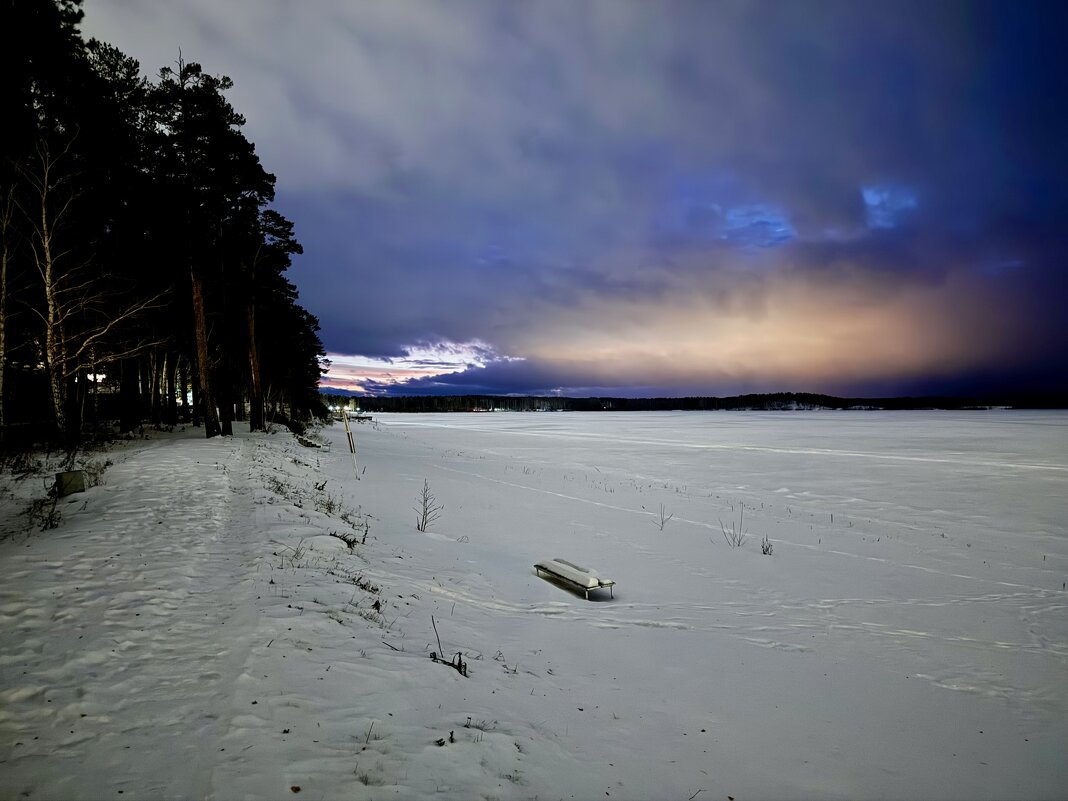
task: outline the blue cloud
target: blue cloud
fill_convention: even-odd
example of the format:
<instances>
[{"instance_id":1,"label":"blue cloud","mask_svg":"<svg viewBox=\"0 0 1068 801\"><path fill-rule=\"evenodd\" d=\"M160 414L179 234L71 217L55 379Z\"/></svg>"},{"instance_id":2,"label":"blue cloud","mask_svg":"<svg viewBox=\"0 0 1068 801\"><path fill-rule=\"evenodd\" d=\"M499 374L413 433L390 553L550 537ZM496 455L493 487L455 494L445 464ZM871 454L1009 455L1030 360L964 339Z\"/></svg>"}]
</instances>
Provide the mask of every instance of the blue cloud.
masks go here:
<instances>
[{"instance_id":1,"label":"blue cloud","mask_svg":"<svg viewBox=\"0 0 1068 801\"><path fill-rule=\"evenodd\" d=\"M766 204L752 204L727 209L720 227L720 238L732 243L750 246L769 247L785 244L795 238L797 234L787 217L779 210Z\"/></svg>"},{"instance_id":2,"label":"blue cloud","mask_svg":"<svg viewBox=\"0 0 1068 801\"><path fill-rule=\"evenodd\" d=\"M870 185L862 187L862 195L865 205L867 225L872 229L894 229L902 225L917 209L919 204L916 194L906 187L890 185Z\"/></svg>"},{"instance_id":3,"label":"blue cloud","mask_svg":"<svg viewBox=\"0 0 1068 801\"><path fill-rule=\"evenodd\" d=\"M738 178L724 171L712 171L707 173L695 172L676 178L662 202L654 223L655 236L661 243L686 245L715 244L766 248L785 244L798 236L786 212L773 203L752 200L753 191L743 185Z\"/></svg>"}]
</instances>

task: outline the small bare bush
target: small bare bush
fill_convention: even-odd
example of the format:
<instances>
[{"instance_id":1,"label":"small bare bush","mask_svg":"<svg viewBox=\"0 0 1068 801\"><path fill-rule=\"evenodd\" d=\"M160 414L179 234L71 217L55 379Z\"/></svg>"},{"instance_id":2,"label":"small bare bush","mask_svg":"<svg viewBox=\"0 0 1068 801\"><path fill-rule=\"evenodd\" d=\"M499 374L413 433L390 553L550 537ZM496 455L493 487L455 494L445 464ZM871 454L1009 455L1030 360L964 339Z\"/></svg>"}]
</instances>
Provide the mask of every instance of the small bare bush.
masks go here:
<instances>
[{"instance_id":1,"label":"small bare bush","mask_svg":"<svg viewBox=\"0 0 1068 801\"><path fill-rule=\"evenodd\" d=\"M24 513L29 519L31 526L38 527L41 532L57 528L60 524L62 519L62 513L57 507L58 495L54 492L47 497L33 500Z\"/></svg>"},{"instance_id":2,"label":"small bare bush","mask_svg":"<svg viewBox=\"0 0 1068 801\"><path fill-rule=\"evenodd\" d=\"M426 532L428 527L440 518L440 512L444 509L443 505L437 503L436 498L430 490L428 481L424 478L424 485L413 509L417 514L416 527L419 532Z\"/></svg>"},{"instance_id":3,"label":"small bare bush","mask_svg":"<svg viewBox=\"0 0 1068 801\"><path fill-rule=\"evenodd\" d=\"M772 555L773 551L773 546L769 538L765 535L761 542L761 551L763 555Z\"/></svg>"},{"instance_id":4,"label":"small bare bush","mask_svg":"<svg viewBox=\"0 0 1068 801\"><path fill-rule=\"evenodd\" d=\"M265 487L275 494L280 496L287 497L292 489L288 483L275 476L266 476Z\"/></svg>"},{"instance_id":5,"label":"small bare bush","mask_svg":"<svg viewBox=\"0 0 1068 801\"><path fill-rule=\"evenodd\" d=\"M673 513L666 514L664 505L660 503L659 515L657 519L654 519L653 524L657 526L660 531L664 531L665 524L673 518Z\"/></svg>"},{"instance_id":6,"label":"small bare bush","mask_svg":"<svg viewBox=\"0 0 1068 801\"><path fill-rule=\"evenodd\" d=\"M332 516L342 509L341 501L335 496L323 491L315 500L315 506L316 510L328 515Z\"/></svg>"},{"instance_id":7,"label":"small bare bush","mask_svg":"<svg viewBox=\"0 0 1068 801\"><path fill-rule=\"evenodd\" d=\"M729 527L724 524L722 520L719 520L723 536L730 548L735 549L741 547L744 543L747 537L747 532L743 529L744 515L744 504L740 506L739 520L736 528L732 521Z\"/></svg>"}]
</instances>

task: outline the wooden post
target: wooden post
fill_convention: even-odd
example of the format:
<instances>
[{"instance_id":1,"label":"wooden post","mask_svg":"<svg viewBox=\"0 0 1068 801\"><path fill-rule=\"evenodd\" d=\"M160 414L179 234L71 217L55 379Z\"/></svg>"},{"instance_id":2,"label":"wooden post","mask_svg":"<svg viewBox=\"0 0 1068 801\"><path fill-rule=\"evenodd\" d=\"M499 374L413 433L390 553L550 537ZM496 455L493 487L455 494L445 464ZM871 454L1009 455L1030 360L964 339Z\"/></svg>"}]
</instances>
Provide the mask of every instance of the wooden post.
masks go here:
<instances>
[{"instance_id":1,"label":"wooden post","mask_svg":"<svg viewBox=\"0 0 1068 801\"><path fill-rule=\"evenodd\" d=\"M352 458L355 476L357 480L360 480L360 476L357 461L355 438L349 425L348 418L348 408L342 410L342 416L350 451Z\"/></svg>"}]
</instances>

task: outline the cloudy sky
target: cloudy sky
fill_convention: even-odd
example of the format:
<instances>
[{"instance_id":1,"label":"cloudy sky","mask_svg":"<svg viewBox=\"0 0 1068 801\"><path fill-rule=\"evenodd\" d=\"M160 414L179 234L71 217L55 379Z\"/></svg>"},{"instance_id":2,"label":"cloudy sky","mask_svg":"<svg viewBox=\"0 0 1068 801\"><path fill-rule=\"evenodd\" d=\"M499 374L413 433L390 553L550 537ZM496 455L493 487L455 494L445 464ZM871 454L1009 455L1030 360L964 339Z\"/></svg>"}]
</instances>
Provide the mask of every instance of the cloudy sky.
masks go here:
<instances>
[{"instance_id":1,"label":"cloudy sky","mask_svg":"<svg viewBox=\"0 0 1068 801\"><path fill-rule=\"evenodd\" d=\"M291 272L305 306L318 316L333 365L325 384L379 393L557 393L569 395L725 395L751 391L808 391L868 395L1068 389L1068 7L1051 2L673 2L669 0L445 0L86 0L83 29L136 57L148 75L182 55L236 81L230 94L265 165L279 180L277 207L294 221L305 252Z\"/></svg>"}]
</instances>

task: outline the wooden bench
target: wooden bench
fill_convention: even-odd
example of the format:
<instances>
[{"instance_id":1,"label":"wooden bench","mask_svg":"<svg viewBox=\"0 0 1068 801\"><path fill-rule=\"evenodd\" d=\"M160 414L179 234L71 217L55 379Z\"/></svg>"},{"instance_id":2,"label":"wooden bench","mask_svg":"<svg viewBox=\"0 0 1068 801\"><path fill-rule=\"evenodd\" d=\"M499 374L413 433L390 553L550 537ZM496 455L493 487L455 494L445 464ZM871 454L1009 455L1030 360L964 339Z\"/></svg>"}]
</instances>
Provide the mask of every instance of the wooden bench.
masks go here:
<instances>
[{"instance_id":1,"label":"wooden bench","mask_svg":"<svg viewBox=\"0 0 1068 801\"><path fill-rule=\"evenodd\" d=\"M587 601L591 590L606 588L610 589L610 597L614 597L613 587L616 582L595 575L589 570L562 559L557 558L546 560L536 563L534 567L538 576L544 575L568 587L584 593Z\"/></svg>"}]
</instances>

